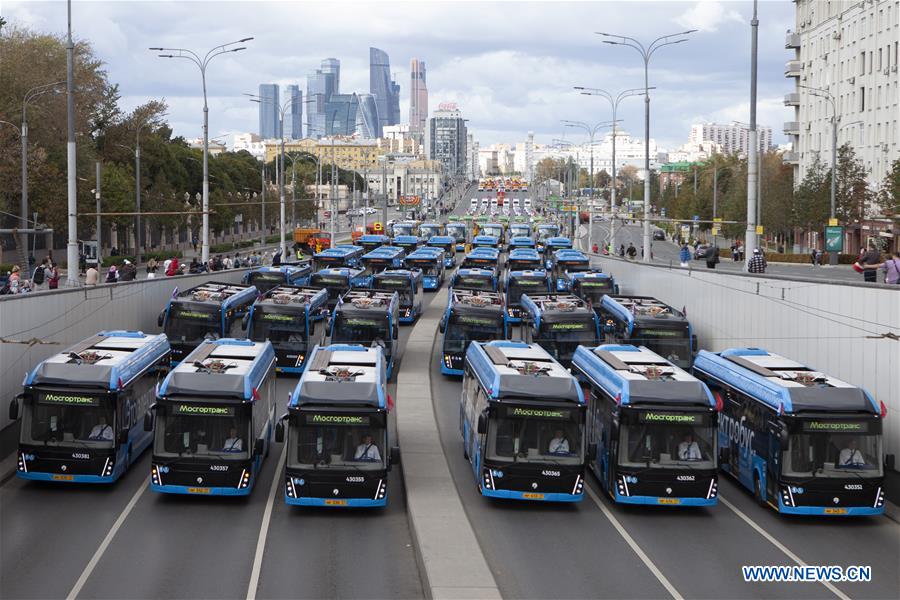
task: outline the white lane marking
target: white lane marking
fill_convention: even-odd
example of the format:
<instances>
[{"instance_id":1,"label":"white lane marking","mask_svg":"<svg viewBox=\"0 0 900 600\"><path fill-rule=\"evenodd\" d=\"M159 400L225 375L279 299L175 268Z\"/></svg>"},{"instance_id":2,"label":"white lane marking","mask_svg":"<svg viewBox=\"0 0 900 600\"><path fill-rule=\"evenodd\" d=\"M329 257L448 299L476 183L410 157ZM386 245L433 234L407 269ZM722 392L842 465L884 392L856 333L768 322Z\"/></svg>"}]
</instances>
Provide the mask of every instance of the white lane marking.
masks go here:
<instances>
[{"instance_id":1,"label":"white lane marking","mask_svg":"<svg viewBox=\"0 0 900 600\"><path fill-rule=\"evenodd\" d=\"M683 600L683 597L674 587L625 529L588 484L585 488L592 499L626 542L637 555L645 565L675 600Z\"/></svg>"},{"instance_id":2,"label":"white lane marking","mask_svg":"<svg viewBox=\"0 0 900 600\"><path fill-rule=\"evenodd\" d=\"M256 597L257 589L261 572L261 564L265 548L276 493L283 483L281 478L284 465L286 461L287 452L282 443L282 450L269 492L260 529L254 557L251 575L246 596L247 600L254 600Z\"/></svg>"},{"instance_id":3,"label":"white lane marking","mask_svg":"<svg viewBox=\"0 0 900 600\"><path fill-rule=\"evenodd\" d=\"M801 566L807 566L807 563L800 558L766 531L732 503L719 494L718 499L744 521L778 549L796 563ZM850 600L850 597L846 595L828 581L820 581L823 585L837 596L843 600Z\"/></svg>"},{"instance_id":4,"label":"white lane marking","mask_svg":"<svg viewBox=\"0 0 900 600\"><path fill-rule=\"evenodd\" d=\"M148 475L118 517L79 577L74 586L67 596L67 600L74 600L78 595L90 576L118 531L144 492L148 489L150 478Z\"/></svg>"}]
</instances>

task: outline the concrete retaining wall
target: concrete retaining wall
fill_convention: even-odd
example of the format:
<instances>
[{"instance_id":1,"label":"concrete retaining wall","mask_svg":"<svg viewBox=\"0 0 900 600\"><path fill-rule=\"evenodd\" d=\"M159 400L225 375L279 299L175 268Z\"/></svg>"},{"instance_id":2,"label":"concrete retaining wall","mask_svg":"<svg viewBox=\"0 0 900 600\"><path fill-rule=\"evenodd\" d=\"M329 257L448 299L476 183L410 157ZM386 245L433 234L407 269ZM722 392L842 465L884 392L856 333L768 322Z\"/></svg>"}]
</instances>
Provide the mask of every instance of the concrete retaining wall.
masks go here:
<instances>
[{"instance_id":1,"label":"concrete retaining wall","mask_svg":"<svg viewBox=\"0 0 900 600\"><path fill-rule=\"evenodd\" d=\"M605 271L613 274L623 294L651 295L677 308L684 307L702 348L716 351L735 346L756 346L786 356L865 389L889 407L885 424L885 452L900 455L900 338L900 289L804 281L647 265L606 257L595 257Z\"/></svg>"},{"instance_id":2,"label":"concrete retaining wall","mask_svg":"<svg viewBox=\"0 0 900 600\"><path fill-rule=\"evenodd\" d=\"M100 286L31 293L13 296L0 296L0 431L9 424L7 406L10 399L20 391L25 373L40 361L104 329L140 330L150 333L160 332L156 319L177 286L183 290L211 280L230 282L238 282L246 270L240 269L207 274L147 279Z\"/></svg>"}]
</instances>

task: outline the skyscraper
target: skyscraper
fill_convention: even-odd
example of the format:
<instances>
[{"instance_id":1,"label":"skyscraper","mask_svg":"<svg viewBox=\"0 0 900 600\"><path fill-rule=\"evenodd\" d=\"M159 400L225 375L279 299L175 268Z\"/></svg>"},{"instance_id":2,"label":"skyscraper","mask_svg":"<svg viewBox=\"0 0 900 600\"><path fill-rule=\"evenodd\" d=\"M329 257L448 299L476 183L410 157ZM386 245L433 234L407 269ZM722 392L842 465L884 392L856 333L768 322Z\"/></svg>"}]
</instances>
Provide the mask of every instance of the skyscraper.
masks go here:
<instances>
[{"instance_id":1,"label":"skyscraper","mask_svg":"<svg viewBox=\"0 0 900 600\"><path fill-rule=\"evenodd\" d=\"M329 74L333 76L332 93L335 94L340 94L340 60L335 58L325 58L321 64L321 69L322 73Z\"/></svg>"},{"instance_id":2,"label":"skyscraper","mask_svg":"<svg viewBox=\"0 0 900 600\"><path fill-rule=\"evenodd\" d=\"M378 128L375 134L380 138L383 125L391 125L390 121L392 106L393 83L391 79L389 57L387 53L374 47L370 47L370 93L375 97L378 119Z\"/></svg>"},{"instance_id":3,"label":"skyscraper","mask_svg":"<svg viewBox=\"0 0 900 600\"><path fill-rule=\"evenodd\" d=\"M426 67L425 62L412 58L410 68L411 77L410 82L410 114L409 119L410 131L421 142L425 131L426 121L428 114L428 95L426 83Z\"/></svg>"},{"instance_id":4,"label":"skyscraper","mask_svg":"<svg viewBox=\"0 0 900 600\"><path fill-rule=\"evenodd\" d=\"M349 136L355 132L359 105L356 94L333 94L325 104L325 133L330 136L335 135Z\"/></svg>"},{"instance_id":5,"label":"skyscraper","mask_svg":"<svg viewBox=\"0 0 900 600\"><path fill-rule=\"evenodd\" d=\"M279 109L280 105L279 92L279 85L274 84L260 84L258 90L258 94L260 98L259 107L259 134L262 139L269 139L280 137L279 119Z\"/></svg>"},{"instance_id":6,"label":"skyscraper","mask_svg":"<svg viewBox=\"0 0 900 600\"><path fill-rule=\"evenodd\" d=\"M379 125L375 97L370 94L357 94L359 105L357 116L356 133L361 137L369 139L379 137L376 132Z\"/></svg>"},{"instance_id":7,"label":"skyscraper","mask_svg":"<svg viewBox=\"0 0 900 600\"><path fill-rule=\"evenodd\" d=\"M393 78L390 83L391 97L389 107L388 125L396 125L400 123L400 109L399 105L400 87Z\"/></svg>"},{"instance_id":8,"label":"skyscraper","mask_svg":"<svg viewBox=\"0 0 900 600\"><path fill-rule=\"evenodd\" d=\"M298 85L287 85L286 92L291 103L285 114L284 126L285 130L285 136L289 139L302 139L302 114L303 110L302 97L302 92Z\"/></svg>"},{"instance_id":9,"label":"skyscraper","mask_svg":"<svg viewBox=\"0 0 900 600\"><path fill-rule=\"evenodd\" d=\"M455 104L449 103L440 106L427 121L426 136L426 150L428 159L439 160L443 163L445 177L452 177L459 173L465 175L467 150L467 128L459 110Z\"/></svg>"}]
</instances>

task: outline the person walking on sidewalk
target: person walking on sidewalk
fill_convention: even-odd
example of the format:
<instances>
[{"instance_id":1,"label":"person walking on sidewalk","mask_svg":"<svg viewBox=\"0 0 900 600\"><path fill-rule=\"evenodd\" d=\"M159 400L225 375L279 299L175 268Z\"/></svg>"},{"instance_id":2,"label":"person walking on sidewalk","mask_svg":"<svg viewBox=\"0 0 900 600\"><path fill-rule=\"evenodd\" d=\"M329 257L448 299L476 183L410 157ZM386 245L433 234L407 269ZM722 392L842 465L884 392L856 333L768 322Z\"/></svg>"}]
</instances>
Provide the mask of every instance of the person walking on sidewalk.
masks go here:
<instances>
[{"instance_id":1,"label":"person walking on sidewalk","mask_svg":"<svg viewBox=\"0 0 900 600\"><path fill-rule=\"evenodd\" d=\"M863 269L864 282L877 282L877 270L882 263L880 254L877 250L874 243L870 242L867 249L860 258L859 262Z\"/></svg>"},{"instance_id":2,"label":"person walking on sidewalk","mask_svg":"<svg viewBox=\"0 0 900 600\"><path fill-rule=\"evenodd\" d=\"M755 248L748 264L748 272L753 273L765 273L767 266L766 259L759 248Z\"/></svg>"},{"instance_id":3,"label":"person walking on sidewalk","mask_svg":"<svg viewBox=\"0 0 900 600\"><path fill-rule=\"evenodd\" d=\"M689 265L691 257L691 253L687 242L683 243L679 254L680 266L686 269Z\"/></svg>"}]
</instances>

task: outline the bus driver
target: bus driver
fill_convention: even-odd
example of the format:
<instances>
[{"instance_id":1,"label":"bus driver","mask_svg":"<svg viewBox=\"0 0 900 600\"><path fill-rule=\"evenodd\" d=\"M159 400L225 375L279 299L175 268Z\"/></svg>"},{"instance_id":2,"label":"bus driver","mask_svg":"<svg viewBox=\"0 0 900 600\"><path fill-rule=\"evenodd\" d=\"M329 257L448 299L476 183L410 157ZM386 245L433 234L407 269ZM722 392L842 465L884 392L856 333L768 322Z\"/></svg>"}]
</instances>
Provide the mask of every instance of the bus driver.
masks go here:
<instances>
[{"instance_id":1,"label":"bus driver","mask_svg":"<svg viewBox=\"0 0 900 600\"><path fill-rule=\"evenodd\" d=\"M237 434L237 428L231 427L229 430L229 438L225 442L223 446L223 451L228 452L242 452L242 439Z\"/></svg>"},{"instance_id":2,"label":"bus driver","mask_svg":"<svg viewBox=\"0 0 900 600\"><path fill-rule=\"evenodd\" d=\"M554 436L549 443L548 450L550 454L569 454L570 452L569 443L564 433L561 429L556 429L554 432Z\"/></svg>"},{"instance_id":3,"label":"bus driver","mask_svg":"<svg viewBox=\"0 0 900 600\"><path fill-rule=\"evenodd\" d=\"M702 460L702 455L699 446L691 433L686 433L682 441L679 445L678 452L678 458L681 460Z\"/></svg>"},{"instance_id":4,"label":"bus driver","mask_svg":"<svg viewBox=\"0 0 900 600\"><path fill-rule=\"evenodd\" d=\"M855 438L851 438L848 443L847 447L843 448L839 454L838 467L859 467L863 466L867 463L858 448L858 440Z\"/></svg>"},{"instance_id":5,"label":"bus driver","mask_svg":"<svg viewBox=\"0 0 900 600\"><path fill-rule=\"evenodd\" d=\"M354 460L363 461L381 461L381 457L378 448L374 443L372 435L367 434L363 437L363 441L357 448L354 455Z\"/></svg>"},{"instance_id":6,"label":"bus driver","mask_svg":"<svg viewBox=\"0 0 900 600\"><path fill-rule=\"evenodd\" d=\"M88 437L89 440L100 441L109 441L113 440L113 431L111 426L107 422L105 417L101 416L98 424L94 426Z\"/></svg>"}]
</instances>

